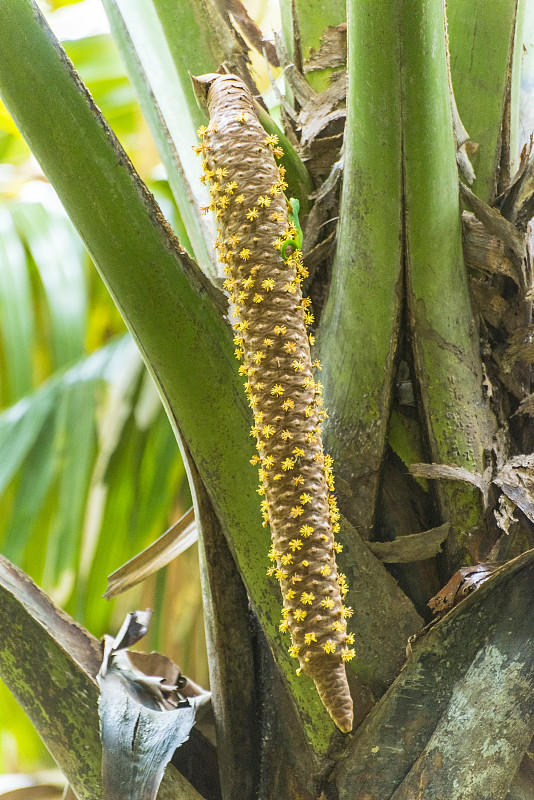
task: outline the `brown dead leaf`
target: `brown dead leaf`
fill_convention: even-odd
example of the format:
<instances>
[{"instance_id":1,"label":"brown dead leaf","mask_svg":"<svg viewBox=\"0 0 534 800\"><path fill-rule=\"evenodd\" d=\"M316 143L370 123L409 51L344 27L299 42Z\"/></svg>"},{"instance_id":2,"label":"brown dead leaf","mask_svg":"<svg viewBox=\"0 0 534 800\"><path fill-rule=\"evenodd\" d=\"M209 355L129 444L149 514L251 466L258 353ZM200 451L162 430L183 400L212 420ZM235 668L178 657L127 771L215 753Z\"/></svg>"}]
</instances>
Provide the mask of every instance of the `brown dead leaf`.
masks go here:
<instances>
[{"instance_id":1,"label":"brown dead leaf","mask_svg":"<svg viewBox=\"0 0 534 800\"><path fill-rule=\"evenodd\" d=\"M210 693L204 692L185 698L181 692L184 682L176 667L176 683L168 685L161 674L148 674L136 666L126 648L144 636L152 614L149 610L129 613L116 637L105 636L103 660L97 679L100 692L99 701L100 733L102 745L102 772L103 796L108 800L122 800L125 796L132 800L155 800L165 768L177 750L190 738L197 711L210 703ZM145 665L163 666L169 676L169 661L153 653Z\"/></svg>"},{"instance_id":2,"label":"brown dead leaf","mask_svg":"<svg viewBox=\"0 0 534 800\"><path fill-rule=\"evenodd\" d=\"M502 240L489 231L472 213L463 211L462 216L462 227L464 255L467 267L494 275L504 275L512 279L520 287L520 279L517 268Z\"/></svg>"},{"instance_id":3,"label":"brown dead leaf","mask_svg":"<svg viewBox=\"0 0 534 800\"><path fill-rule=\"evenodd\" d=\"M489 578L492 573L501 565L493 563L484 563L475 566L462 568L455 573L449 581L428 603L428 605L435 615L443 615L449 611L470 593L476 589Z\"/></svg>"},{"instance_id":4,"label":"brown dead leaf","mask_svg":"<svg viewBox=\"0 0 534 800\"><path fill-rule=\"evenodd\" d=\"M280 65L284 71L284 75L288 82L299 104L303 106L315 97L317 97L317 93L313 89L307 82L304 76L297 67L291 60L284 46L281 36L276 32L274 33L276 50L279 60Z\"/></svg>"},{"instance_id":5,"label":"brown dead leaf","mask_svg":"<svg viewBox=\"0 0 534 800\"><path fill-rule=\"evenodd\" d=\"M530 326L518 329L514 332L510 338L508 348L505 353L503 359L503 367L508 373L515 363L519 361L525 362L530 364L534 362L534 324Z\"/></svg>"},{"instance_id":6,"label":"brown dead leaf","mask_svg":"<svg viewBox=\"0 0 534 800\"><path fill-rule=\"evenodd\" d=\"M508 247L523 261L526 257L526 245L524 235L496 209L490 206L479 198L464 184L459 184L461 198L469 207L478 219L484 224L488 231L498 237Z\"/></svg>"},{"instance_id":7,"label":"brown dead leaf","mask_svg":"<svg viewBox=\"0 0 534 800\"><path fill-rule=\"evenodd\" d=\"M476 472L472 472L464 468L451 465L417 463L409 466L410 472L416 477L420 477L432 479L458 480L469 483L477 487L481 491L485 509L488 504L489 480L489 473L483 476Z\"/></svg>"},{"instance_id":8,"label":"brown dead leaf","mask_svg":"<svg viewBox=\"0 0 534 800\"><path fill-rule=\"evenodd\" d=\"M470 290L477 310L484 320L496 329L500 328L507 313L508 309L508 305L506 301L502 296L501 290L487 275L479 279L470 274Z\"/></svg>"},{"instance_id":9,"label":"brown dead leaf","mask_svg":"<svg viewBox=\"0 0 534 800\"><path fill-rule=\"evenodd\" d=\"M62 786L50 783L38 783L31 785L17 788L0 794L0 800L62 800L64 790Z\"/></svg>"},{"instance_id":10,"label":"brown dead leaf","mask_svg":"<svg viewBox=\"0 0 534 800\"><path fill-rule=\"evenodd\" d=\"M332 125L333 120L345 119L346 115L345 104L347 88L347 74L345 70L336 76L331 86L320 94L313 97L304 105L299 114L298 120L302 133L301 139L303 146L309 145L316 137L332 135L337 132L337 127Z\"/></svg>"},{"instance_id":11,"label":"brown dead leaf","mask_svg":"<svg viewBox=\"0 0 534 800\"><path fill-rule=\"evenodd\" d=\"M493 481L503 492L525 515L534 524L534 455L520 455L507 461L494 478Z\"/></svg>"},{"instance_id":12,"label":"brown dead leaf","mask_svg":"<svg viewBox=\"0 0 534 800\"><path fill-rule=\"evenodd\" d=\"M526 397L522 400L518 408L515 413L516 415L521 414L526 414L534 418L534 393L531 393Z\"/></svg>"},{"instance_id":13,"label":"brown dead leaf","mask_svg":"<svg viewBox=\"0 0 534 800\"><path fill-rule=\"evenodd\" d=\"M516 517L513 514L516 508L514 504L504 493L499 496L499 507L493 511L498 527L506 534L509 535L510 531L510 526L518 521Z\"/></svg>"},{"instance_id":14,"label":"brown dead leaf","mask_svg":"<svg viewBox=\"0 0 534 800\"><path fill-rule=\"evenodd\" d=\"M274 43L263 36L262 32L255 22L249 15L247 10L241 0L225 0L226 9L231 15L243 34L253 47L261 54L263 53L271 65L276 67L280 66Z\"/></svg>"},{"instance_id":15,"label":"brown dead leaf","mask_svg":"<svg viewBox=\"0 0 534 800\"><path fill-rule=\"evenodd\" d=\"M310 72L327 68L332 69L346 65L347 61L347 24L343 23L338 26L328 26L321 37L319 49L316 51L313 47L310 51L310 56L305 65L305 72Z\"/></svg>"},{"instance_id":16,"label":"brown dead leaf","mask_svg":"<svg viewBox=\"0 0 534 800\"><path fill-rule=\"evenodd\" d=\"M111 599L133 587L171 562L198 540L198 532L192 507L158 539L108 577L108 587L104 595L105 599Z\"/></svg>"},{"instance_id":17,"label":"brown dead leaf","mask_svg":"<svg viewBox=\"0 0 534 800\"><path fill-rule=\"evenodd\" d=\"M383 563L407 563L429 559L441 552L441 545L446 538L450 529L450 522L426 531L398 537L391 541L381 542L366 542L369 548Z\"/></svg>"},{"instance_id":18,"label":"brown dead leaf","mask_svg":"<svg viewBox=\"0 0 534 800\"><path fill-rule=\"evenodd\" d=\"M524 145L521 155L519 168L507 189L497 198L496 203L499 207L502 214L520 230L526 232L528 223L534 215L534 159L531 158L533 145L533 139L531 134L530 140Z\"/></svg>"}]
</instances>

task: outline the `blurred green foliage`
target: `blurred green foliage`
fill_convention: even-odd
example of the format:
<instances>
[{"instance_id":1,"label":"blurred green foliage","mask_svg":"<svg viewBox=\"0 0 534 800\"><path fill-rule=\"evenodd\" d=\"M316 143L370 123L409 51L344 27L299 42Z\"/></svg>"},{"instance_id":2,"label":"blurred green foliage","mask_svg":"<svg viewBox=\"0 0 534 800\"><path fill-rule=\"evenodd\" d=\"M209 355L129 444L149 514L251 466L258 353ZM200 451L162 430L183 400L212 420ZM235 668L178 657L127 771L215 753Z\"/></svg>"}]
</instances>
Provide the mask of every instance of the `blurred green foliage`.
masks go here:
<instances>
[{"instance_id":1,"label":"blurred green foliage","mask_svg":"<svg viewBox=\"0 0 534 800\"><path fill-rule=\"evenodd\" d=\"M117 310L72 225L43 176L4 107L0 106L0 447L0 551L29 574L60 605L97 636L117 628L127 610L150 606L157 613L144 647L165 652L199 683L208 682L196 547L183 554L180 560L114 602L103 600L107 575L157 538L192 502L177 444L154 387ZM159 158L110 33L62 42L81 77L172 224L178 216L172 194L157 168ZM0 773L32 770L51 763L33 728L4 686L0 684ZM76 2L48 2L40 5L48 12Z\"/></svg>"}]
</instances>

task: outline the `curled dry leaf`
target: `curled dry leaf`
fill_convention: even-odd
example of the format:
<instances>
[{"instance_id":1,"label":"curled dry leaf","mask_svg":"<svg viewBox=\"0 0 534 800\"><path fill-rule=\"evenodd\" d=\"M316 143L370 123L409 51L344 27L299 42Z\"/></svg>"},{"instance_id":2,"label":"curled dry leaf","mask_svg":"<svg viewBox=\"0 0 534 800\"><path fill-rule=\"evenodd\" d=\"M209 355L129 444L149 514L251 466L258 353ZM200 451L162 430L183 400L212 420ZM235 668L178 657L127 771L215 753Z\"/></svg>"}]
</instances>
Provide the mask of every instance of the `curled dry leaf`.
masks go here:
<instances>
[{"instance_id":1,"label":"curled dry leaf","mask_svg":"<svg viewBox=\"0 0 534 800\"><path fill-rule=\"evenodd\" d=\"M429 559L441 552L441 545L448 535L451 524L447 522L441 526L421 532L405 536L398 537L391 541L381 542L366 542L369 548L383 563L407 563Z\"/></svg>"},{"instance_id":2,"label":"curled dry leaf","mask_svg":"<svg viewBox=\"0 0 534 800\"><path fill-rule=\"evenodd\" d=\"M530 364L534 362L534 324L530 326L516 330L510 338L508 348L505 353L503 359L503 367L506 372L510 371L516 362L521 361Z\"/></svg>"},{"instance_id":3,"label":"curled dry leaf","mask_svg":"<svg viewBox=\"0 0 534 800\"><path fill-rule=\"evenodd\" d=\"M507 461L495 477L493 481L512 502L521 510L530 521L534 523L534 455L520 455Z\"/></svg>"},{"instance_id":4,"label":"curled dry leaf","mask_svg":"<svg viewBox=\"0 0 534 800\"><path fill-rule=\"evenodd\" d=\"M531 134L530 140L524 145L521 155L519 167L509 186L496 201L500 208L502 214L520 230L526 232L528 223L534 215L534 161L531 157L532 153L533 139Z\"/></svg>"},{"instance_id":5,"label":"curled dry leaf","mask_svg":"<svg viewBox=\"0 0 534 800\"><path fill-rule=\"evenodd\" d=\"M192 507L158 539L108 577L108 588L104 595L105 599L111 599L128 590L167 565L198 540L198 532Z\"/></svg>"},{"instance_id":6,"label":"curled dry leaf","mask_svg":"<svg viewBox=\"0 0 534 800\"><path fill-rule=\"evenodd\" d=\"M514 514L516 506L503 492L499 498L499 508L494 510L494 516L498 526L504 533L509 534L510 532L510 526L518 521Z\"/></svg>"},{"instance_id":7,"label":"curled dry leaf","mask_svg":"<svg viewBox=\"0 0 534 800\"><path fill-rule=\"evenodd\" d=\"M155 800L166 767L176 750L189 738L198 706L209 702L209 693L186 698L181 693L185 680L177 670L174 684L167 684L163 675L145 673L130 657L125 648L137 642L146 633L152 612L147 610L129 613L117 637L105 636L103 661L97 679L100 690L99 705L100 727L102 746L102 772L103 796L108 800L118 800L126 797L130 800ZM157 654L151 654L152 666L158 666ZM164 666L168 676L169 663L167 659Z\"/></svg>"},{"instance_id":8,"label":"curled dry leaf","mask_svg":"<svg viewBox=\"0 0 534 800\"><path fill-rule=\"evenodd\" d=\"M496 209L490 206L479 198L464 184L459 184L461 198L469 207L478 219L483 223L487 230L495 235L521 259L526 258L526 245L524 235Z\"/></svg>"},{"instance_id":9,"label":"curled dry leaf","mask_svg":"<svg viewBox=\"0 0 534 800\"><path fill-rule=\"evenodd\" d=\"M305 104L299 114L298 120L301 131L301 146L307 160L308 167L312 174L318 178L325 178L339 158L343 142L346 114L345 104L347 89L347 76L344 69L331 78L331 86Z\"/></svg>"},{"instance_id":10,"label":"curled dry leaf","mask_svg":"<svg viewBox=\"0 0 534 800\"><path fill-rule=\"evenodd\" d=\"M520 274L515 262L510 256L510 251L505 246L501 239L486 229L483 223L479 221L473 213L464 211L462 215L462 230L464 255L467 267L476 270L493 275L503 275L512 279L520 287Z\"/></svg>"},{"instance_id":11,"label":"curled dry leaf","mask_svg":"<svg viewBox=\"0 0 534 800\"><path fill-rule=\"evenodd\" d=\"M334 69L345 66L347 62L347 24L343 23L337 26L328 26L321 36L319 49L317 51L312 48L310 52L310 56L305 65L305 72L310 72L325 69Z\"/></svg>"},{"instance_id":12,"label":"curled dry leaf","mask_svg":"<svg viewBox=\"0 0 534 800\"><path fill-rule=\"evenodd\" d=\"M271 40L264 38L262 32L255 22L250 16L244 4L239 0L225 0L226 8L250 43L261 55L262 52L270 64L276 67L280 66L275 47Z\"/></svg>"},{"instance_id":13,"label":"curled dry leaf","mask_svg":"<svg viewBox=\"0 0 534 800\"><path fill-rule=\"evenodd\" d=\"M490 576L500 565L493 563L485 563L470 567L462 568L455 573L449 581L428 603L428 605L435 615L441 616L449 611L463 599L487 580Z\"/></svg>"},{"instance_id":14,"label":"curled dry leaf","mask_svg":"<svg viewBox=\"0 0 534 800\"><path fill-rule=\"evenodd\" d=\"M487 507L488 503L489 481L489 474L480 475L478 472L471 472L467 469L451 465L417 463L409 466L410 472L416 477L420 477L432 479L458 480L469 483L477 487L481 491L483 498L484 506Z\"/></svg>"},{"instance_id":15,"label":"curled dry leaf","mask_svg":"<svg viewBox=\"0 0 534 800\"><path fill-rule=\"evenodd\" d=\"M525 414L529 416L534 417L534 393L531 393L526 397L522 400L519 406L514 415Z\"/></svg>"}]
</instances>

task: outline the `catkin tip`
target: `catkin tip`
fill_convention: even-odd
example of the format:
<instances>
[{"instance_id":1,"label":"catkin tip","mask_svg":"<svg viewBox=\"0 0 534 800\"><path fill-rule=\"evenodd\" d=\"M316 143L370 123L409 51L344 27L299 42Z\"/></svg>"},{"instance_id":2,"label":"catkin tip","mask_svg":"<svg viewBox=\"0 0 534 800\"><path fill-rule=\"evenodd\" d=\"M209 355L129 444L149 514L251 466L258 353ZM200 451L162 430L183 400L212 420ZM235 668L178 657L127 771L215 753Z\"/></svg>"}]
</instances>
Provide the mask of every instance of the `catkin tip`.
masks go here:
<instances>
[{"instance_id":1,"label":"catkin tip","mask_svg":"<svg viewBox=\"0 0 534 800\"><path fill-rule=\"evenodd\" d=\"M352 730L353 722L353 704L346 676L345 664L339 664L335 667L330 666L319 675L313 677L319 695L325 707L336 725L342 732L347 733Z\"/></svg>"}]
</instances>

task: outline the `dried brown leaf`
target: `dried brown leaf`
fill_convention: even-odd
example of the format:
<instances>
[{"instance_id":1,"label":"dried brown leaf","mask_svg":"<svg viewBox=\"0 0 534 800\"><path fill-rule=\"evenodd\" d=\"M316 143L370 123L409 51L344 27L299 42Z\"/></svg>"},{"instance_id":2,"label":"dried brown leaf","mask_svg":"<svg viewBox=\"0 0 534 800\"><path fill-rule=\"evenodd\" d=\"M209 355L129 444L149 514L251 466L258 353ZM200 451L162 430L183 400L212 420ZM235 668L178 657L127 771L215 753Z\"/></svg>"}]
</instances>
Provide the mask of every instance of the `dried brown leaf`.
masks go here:
<instances>
[{"instance_id":1,"label":"dried brown leaf","mask_svg":"<svg viewBox=\"0 0 534 800\"><path fill-rule=\"evenodd\" d=\"M512 514L515 510L515 504L504 493L499 496L499 508L494 510L494 516L498 526L504 533L509 534L510 532L510 526L519 520Z\"/></svg>"},{"instance_id":2,"label":"dried brown leaf","mask_svg":"<svg viewBox=\"0 0 534 800\"><path fill-rule=\"evenodd\" d=\"M451 524L447 522L441 526L421 532L399 537L389 542L367 542L367 546L383 563L406 563L428 559L438 554L441 550L441 545L447 537Z\"/></svg>"},{"instance_id":3,"label":"dried brown leaf","mask_svg":"<svg viewBox=\"0 0 534 800\"><path fill-rule=\"evenodd\" d=\"M310 52L310 56L305 65L305 72L310 72L325 69L334 69L338 67L345 66L347 62L347 24L343 23L338 26L328 26L321 37L318 51L312 48Z\"/></svg>"},{"instance_id":4,"label":"dried brown leaf","mask_svg":"<svg viewBox=\"0 0 534 800\"><path fill-rule=\"evenodd\" d=\"M515 363L519 361L530 363L534 363L534 324L517 330L513 333L509 341L509 345L503 358L503 367L508 373Z\"/></svg>"},{"instance_id":5,"label":"dried brown leaf","mask_svg":"<svg viewBox=\"0 0 534 800\"><path fill-rule=\"evenodd\" d=\"M263 36L262 32L253 19L250 17L246 8L240 0L225 0L226 9L231 15L243 34L254 48L261 54L263 53L271 65L278 67L279 63L278 57L274 43Z\"/></svg>"},{"instance_id":6,"label":"dried brown leaf","mask_svg":"<svg viewBox=\"0 0 534 800\"><path fill-rule=\"evenodd\" d=\"M471 472L467 469L451 465L417 463L409 466L410 472L416 477L420 477L432 479L458 480L469 483L477 487L481 491L485 508L488 503L489 477L485 473L484 477L477 472Z\"/></svg>"},{"instance_id":7,"label":"dried brown leaf","mask_svg":"<svg viewBox=\"0 0 534 800\"><path fill-rule=\"evenodd\" d=\"M493 275L504 275L512 279L520 287L520 278L516 267L501 239L493 234L470 212L462 212L462 226L464 254L467 266Z\"/></svg>"},{"instance_id":8,"label":"dried brown leaf","mask_svg":"<svg viewBox=\"0 0 534 800\"><path fill-rule=\"evenodd\" d=\"M0 794L0 800L62 800L64 788L60 783L43 782L10 790Z\"/></svg>"},{"instance_id":9,"label":"dried brown leaf","mask_svg":"<svg viewBox=\"0 0 534 800\"><path fill-rule=\"evenodd\" d=\"M486 322L496 329L500 328L507 313L508 309L508 305L505 299L503 298L498 286L493 281L486 277L481 280L470 275L470 290L478 311Z\"/></svg>"},{"instance_id":10,"label":"dried brown leaf","mask_svg":"<svg viewBox=\"0 0 534 800\"><path fill-rule=\"evenodd\" d=\"M526 414L534 418L534 392L525 397L522 401L519 406L515 414Z\"/></svg>"},{"instance_id":11,"label":"dried brown leaf","mask_svg":"<svg viewBox=\"0 0 534 800\"><path fill-rule=\"evenodd\" d=\"M299 104L303 106L318 95L309 84L293 62L291 61L283 43L281 36L275 32L275 45L280 65L284 71L284 75L288 82Z\"/></svg>"},{"instance_id":12,"label":"dried brown leaf","mask_svg":"<svg viewBox=\"0 0 534 800\"><path fill-rule=\"evenodd\" d=\"M479 198L464 184L460 183L460 195L462 199L471 209L477 218L482 222L489 232L495 235L522 260L526 258L526 247L525 238L497 209L493 208Z\"/></svg>"},{"instance_id":13,"label":"dried brown leaf","mask_svg":"<svg viewBox=\"0 0 534 800\"><path fill-rule=\"evenodd\" d=\"M526 232L528 223L534 214L534 159L531 159L533 143L532 134L530 140L524 146L522 151L518 170L509 185L496 201L500 208L502 214L520 230Z\"/></svg>"},{"instance_id":14,"label":"dried brown leaf","mask_svg":"<svg viewBox=\"0 0 534 800\"><path fill-rule=\"evenodd\" d=\"M116 637L105 636L103 661L97 679L100 691L99 704L100 730L102 745L102 772L103 796L108 800L117 800L126 796L131 800L155 800L165 768L175 752L189 739L198 708L209 703L210 693L184 698L180 691L184 682L178 670L176 684L168 685L162 675L148 674L136 666L125 648L139 640L146 633L151 614L148 610L129 613ZM161 657L153 654L144 665L161 666ZM169 662L165 659L164 666L168 676Z\"/></svg>"},{"instance_id":15,"label":"dried brown leaf","mask_svg":"<svg viewBox=\"0 0 534 800\"><path fill-rule=\"evenodd\" d=\"M503 492L525 515L530 521L534 523L534 455L520 455L509 460L496 475L493 481Z\"/></svg>"},{"instance_id":16,"label":"dried brown leaf","mask_svg":"<svg viewBox=\"0 0 534 800\"><path fill-rule=\"evenodd\" d=\"M489 578L492 573L500 566L499 564L485 563L474 566L462 568L455 573L449 581L427 604L435 614L443 614L448 612L452 608Z\"/></svg>"},{"instance_id":17,"label":"dried brown leaf","mask_svg":"<svg viewBox=\"0 0 534 800\"><path fill-rule=\"evenodd\" d=\"M198 532L192 507L157 540L113 573L108 578L108 588L104 595L105 599L110 599L128 590L171 562L198 540Z\"/></svg>"}]
</instances>

